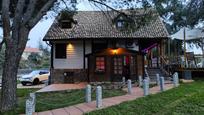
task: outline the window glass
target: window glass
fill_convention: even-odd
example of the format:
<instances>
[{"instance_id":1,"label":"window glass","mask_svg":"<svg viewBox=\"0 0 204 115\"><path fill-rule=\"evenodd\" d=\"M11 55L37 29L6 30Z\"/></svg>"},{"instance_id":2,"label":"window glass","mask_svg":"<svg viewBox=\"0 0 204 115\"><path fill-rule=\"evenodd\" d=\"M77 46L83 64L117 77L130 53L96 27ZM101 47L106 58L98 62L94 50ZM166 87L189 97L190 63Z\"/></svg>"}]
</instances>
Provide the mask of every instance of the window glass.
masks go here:
<instances>
[{"instance_id":1,"label":"window glass","mask_svg":"<svg viewBox=\"0 0 204 115\"><path fill-rule=\"evenodd\" d=\"M123 61L122 63L122 57L114 57L114 74L120 74L121 76L122 72L122 68L123 64L122 65Z\"/></svg>"},{"instance_id":2,"label":"window glass","mask_svg":"<svg viewBox=\"0 0 204 115\"><path fill-rule=\"evenodd\" d=\"M105 72L105 57L96 57L96 72Z\"/></svg>"},{"instance_id":3,"label":"window glass","mask_svg":"<svg viewBox=\"0 0 204 115\"><path fill-rule=\"evenodd\" d=\"M65 59L66 57L66 46L68 45L64 44L56 44L55 47L55 58L61 59Z\"/></svg>"}]
</instances>

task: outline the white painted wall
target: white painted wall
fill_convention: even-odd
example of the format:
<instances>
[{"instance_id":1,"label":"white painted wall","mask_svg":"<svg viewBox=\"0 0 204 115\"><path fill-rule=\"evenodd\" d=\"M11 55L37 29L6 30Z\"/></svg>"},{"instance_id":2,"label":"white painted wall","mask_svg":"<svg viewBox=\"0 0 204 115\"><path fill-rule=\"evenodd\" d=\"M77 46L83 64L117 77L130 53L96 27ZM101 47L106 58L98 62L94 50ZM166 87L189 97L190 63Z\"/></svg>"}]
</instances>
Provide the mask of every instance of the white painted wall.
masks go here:
<instances>
[{"instance_id":1,"label":"white painted wall","mask_svg":"<svg viewBox=\"0 0 204 115\"><path fill-rule=\"evenodd\" d=\"M67 58L65 59L56 59L55 56L55 46L52 48L54 48L53 53L54 53L53 58L53 65L55 69L83 69L84 60L83 59L83 41L72 41L68 42L67 43ZM86 54L91 53L91 41L86 41L86 52L85 52ZM85 62L85 67L87 67L87 62ZM69 48L69 42L71 45Z\"/></svg>"}]
</instances>

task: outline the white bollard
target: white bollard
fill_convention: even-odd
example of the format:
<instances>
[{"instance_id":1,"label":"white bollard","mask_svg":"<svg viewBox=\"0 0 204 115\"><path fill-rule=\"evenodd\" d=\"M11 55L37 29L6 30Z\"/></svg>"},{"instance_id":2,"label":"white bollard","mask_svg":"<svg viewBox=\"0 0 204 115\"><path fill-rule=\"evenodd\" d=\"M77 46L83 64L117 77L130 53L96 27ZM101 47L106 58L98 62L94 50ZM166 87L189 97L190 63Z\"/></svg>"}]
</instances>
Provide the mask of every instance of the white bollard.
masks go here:
<instances>
[{"instance_id":1,"label":"white bollard","mask_svg":"<svg viewBox=\"0 0 204 115\"><path fill-rule=\"evenodd\" d=\"M160 78L159 74L156 74L156 80L158 87L160 84Z\"/></svg>"},{"instance_id":2,"label":"white bollard","mask_svg":"<svg viewBox=\"0 0 204 115\"><path fill-rule=\"evenodd\" d=\"M125 77L122 77L122 81L123 87L126 83L125 82Z\"/></svg>"},{"instance_id":3,"label":"white bollard","mask_svg":"<svg viewBox=\"0 0 204 115\"><path fill-rule=\"evenodd\" d=\"M146 77L144 78L148 80L148 84L150 84L150 78L148 77Z\"/></svg>"},{"instance_id":4,"label":"white bollard","mask_svg":"<svg viewBox=\"0 0 204 115\"><path fill-rule=\"evenodd\" d=\"M132 94L132 85L131 80L128 80L128 94Z\"/></svg>"},{"instance_id":5,"label":"white bollard","mask_svg":"<svg viewBox=\"0 0 204 115\"><path fill-rule=\"evenodd\" d=\"M32 99L31 103L32 101L32 109L34 113L35 111L36 101L36 97L35 93L30 93L30 98Z\"/></svg>"},{"instance_id":6,"label":"white bollard","mask_svg":"<svg viewBox=\"0 0 204 115\"><path fill-rule=\"evenodd\" d=\"M160 91L164 91L164 77L160 77Z\"/></svg>"},{"instance_id":7,"label":"white bollard","mask_svg":"<svg viewBox=\"0 0 204 115\"><path fill-rule=\"evenodd\" d=\"M143 80L143 84L144 96L150 95L149 94L149 84L147 79L145 79Z\"/></svg>"},{"instance_id":8,"label":"white bollard","mask_svg":"<svg viewBox=\"0 0 204 115\"><path fill-rule=\"evenodd\" d=\"M96 91L96 107L98 108L102 107L102 87L101 86L97 86Z\"/></svg>"},{"instance_id":9,"label":"white bollard","mask_svg":"<svg viewBox=\"0 0 204 115\"><path fill-rule=\"evenodd\" d=\"M179 81L178 74L176 71L173 75L173 81L174 87L177 87L179 85Z\"/></svg>"},{"instance_id":10,"label":"white bollard","mask_svg":"<svg viewBox=\"0 0 204 115\"><path fill-rule=\"evenodd\" d=\"M31 99L27 99L26 102L26 111L25 109L26 115L32 115L33 112L32 103Z\"/></svg>"},{"instance_id":11,"label":"white bollard","mask_svg":"<svg viewBox=\"0 0 204 115\"><path fill-rule=\"evenodd\" d=\"M91 85L87 85L86 88L86 99L85 97L86 101L85 99L86 103L92 102L91 101Z\"/></svg>"},{"instance_id":12,"label":"white bollard","mask_svg":"<svg viewBox=\"0 0 204 115\"><path fill-rule=\"evenodd\" d=\"M142 76L140 74L138 79L139 83L139 87L143 86L142 85Z\"/></svg>"}]
</instances>

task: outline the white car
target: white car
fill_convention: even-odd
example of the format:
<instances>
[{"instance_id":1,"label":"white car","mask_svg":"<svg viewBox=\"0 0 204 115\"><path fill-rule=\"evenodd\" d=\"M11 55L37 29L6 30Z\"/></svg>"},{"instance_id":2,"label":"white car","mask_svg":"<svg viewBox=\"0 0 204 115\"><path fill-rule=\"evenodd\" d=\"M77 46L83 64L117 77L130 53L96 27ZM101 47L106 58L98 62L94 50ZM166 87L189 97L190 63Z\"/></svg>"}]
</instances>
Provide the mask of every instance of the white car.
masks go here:
<instances>
[{"instance_id":1,"label":"white car","mask_svg":"<svg viewBox=\"0 0 204 115\"><path fill-rule=\"evenodd\" d=\"M24 75L19 79L21 83L23 86L27 84L28 83L30 83L34 85L41 83L39 82L47 81L49 76L49 71L45 70L35 70L30 73L26 75Z\"/></svg>"}]
</instances>

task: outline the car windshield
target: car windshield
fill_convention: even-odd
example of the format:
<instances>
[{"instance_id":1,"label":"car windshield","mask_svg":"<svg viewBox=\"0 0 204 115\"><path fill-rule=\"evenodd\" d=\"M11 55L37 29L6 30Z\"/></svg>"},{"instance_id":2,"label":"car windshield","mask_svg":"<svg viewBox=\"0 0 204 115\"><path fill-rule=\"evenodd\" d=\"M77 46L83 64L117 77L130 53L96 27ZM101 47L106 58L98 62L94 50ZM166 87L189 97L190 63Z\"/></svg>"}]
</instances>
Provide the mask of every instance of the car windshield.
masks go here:
<instances>
[{"instance_id":1,"label":"car windshield","mask_svg":"<svg viewBox=\"0 0 204 115\"><path fill-rule=\"evenodd\" d=\"M30 75L34 75L39 74L40 71L32 71L32 72L28 74Z\"/></svg>"}]
</instances>

